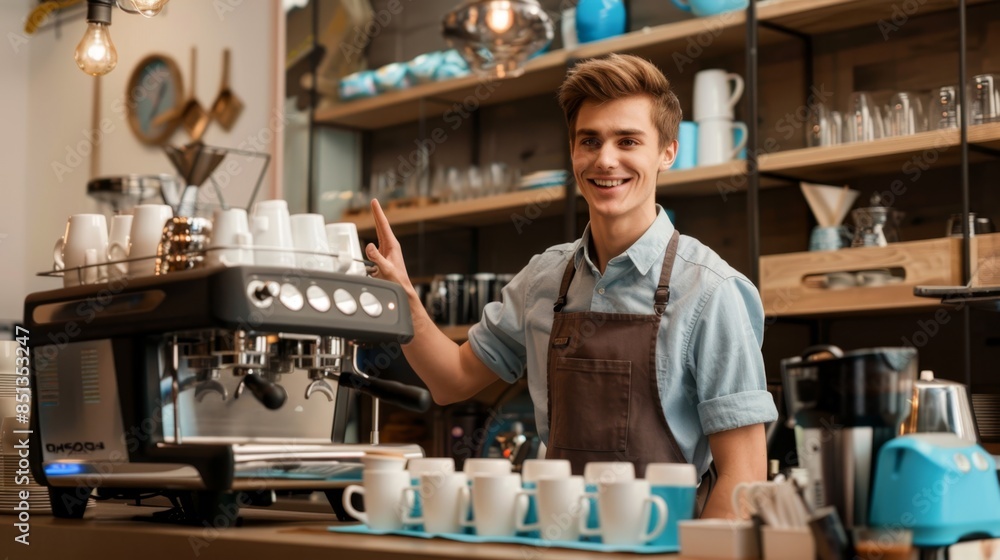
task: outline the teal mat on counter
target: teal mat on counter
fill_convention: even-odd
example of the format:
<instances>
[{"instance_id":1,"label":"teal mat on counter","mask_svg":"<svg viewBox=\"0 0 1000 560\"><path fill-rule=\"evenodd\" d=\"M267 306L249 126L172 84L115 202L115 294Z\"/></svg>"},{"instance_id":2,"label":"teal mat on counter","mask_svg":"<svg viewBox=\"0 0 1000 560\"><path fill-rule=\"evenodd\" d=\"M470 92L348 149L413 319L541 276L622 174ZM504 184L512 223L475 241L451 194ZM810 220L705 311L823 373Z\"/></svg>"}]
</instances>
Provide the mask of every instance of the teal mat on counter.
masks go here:
<instances>
[{"instance_id":1,"label":"teal mat on counter","mask_svg":"<svg viewBox=\"0 0 1000 560\"><path fill-rule=\"evenodd\" d=\"M543 548L563 548L599 552L623 552L647 554L660 554L680 551L678 546L628 545L618 546L592 542L576 541L548 541L536 538L512 536L508 537L482 537L474 535L449 533L434 534L413 530L383 531L373 530L362 524L342 526L330 526L329 531L337 533L376 535L395 535L427 539L436 537L466 543L486 543L519 544Z\"/></svg>"}]
</instances>

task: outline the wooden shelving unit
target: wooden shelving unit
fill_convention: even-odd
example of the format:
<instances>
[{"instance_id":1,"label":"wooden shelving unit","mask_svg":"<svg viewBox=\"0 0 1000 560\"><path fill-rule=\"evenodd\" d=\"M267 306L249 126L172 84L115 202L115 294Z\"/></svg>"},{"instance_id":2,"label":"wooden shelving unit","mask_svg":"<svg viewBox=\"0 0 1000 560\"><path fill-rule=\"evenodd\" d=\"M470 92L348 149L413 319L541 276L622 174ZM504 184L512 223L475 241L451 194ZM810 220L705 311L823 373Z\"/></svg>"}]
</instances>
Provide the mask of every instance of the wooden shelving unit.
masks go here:
<instances>
[{"instance_id":1,"label":"wooden shelving unit","mask_svg":"<svg viewBox=\"0 0 1000 560\"><path fill-rule=\"evenodd\" d=\"M418 232L422 226L426 230L441 229L451 227L474 227L505 222L515 223L520 216L532 220L561 213L565 202L565 190L562 186L517 191L498 195L446 203L439 203L421 207L390 209L384 210L396 236ZM368 210L360 214L343 216L342 221L355 223L361 236L373 235L375 230L374 219Z\"/></svg>"},{"instance_id":2,"label":"wooden shelving unit","mask_svg":"<svg viewBox=\"0 0 1000 560\"><path fill-rule=\"evenodd\" d=\"M892 19L897 10L905 16L914 15L905 13L903 3L898 0L769 0L758 4L757 15L760 20L802 33L811 34L822 34L870 24L875 25L882 20L896 26ZM922 0L914 3L918 5L918 16L956 8L956 2L952 0ZM982 3L989 0L968 0L968 4Z\"/></svg>"}]
</instances>

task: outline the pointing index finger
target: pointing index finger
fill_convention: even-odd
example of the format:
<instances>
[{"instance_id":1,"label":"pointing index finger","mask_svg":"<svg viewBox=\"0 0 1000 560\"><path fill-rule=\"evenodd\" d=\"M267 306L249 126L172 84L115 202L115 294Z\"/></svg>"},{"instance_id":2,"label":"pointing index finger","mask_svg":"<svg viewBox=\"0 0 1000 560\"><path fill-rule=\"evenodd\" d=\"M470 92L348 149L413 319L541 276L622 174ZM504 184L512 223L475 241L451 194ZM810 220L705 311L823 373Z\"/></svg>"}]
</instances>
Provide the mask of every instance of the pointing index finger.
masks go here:
<instances>
[{"instance_id":1,"label":"pointing index finger","mask_svg":"<svg viewBox=\"0 0 1000 560\"><path fill-rule=\"evenodd\" d=\"M373 199L371 205L372 213L375 221L377 236L379 244L379 248L381 249L394 244L396 240L386 217L377 199Z\"/></svg>"}]
</instances>

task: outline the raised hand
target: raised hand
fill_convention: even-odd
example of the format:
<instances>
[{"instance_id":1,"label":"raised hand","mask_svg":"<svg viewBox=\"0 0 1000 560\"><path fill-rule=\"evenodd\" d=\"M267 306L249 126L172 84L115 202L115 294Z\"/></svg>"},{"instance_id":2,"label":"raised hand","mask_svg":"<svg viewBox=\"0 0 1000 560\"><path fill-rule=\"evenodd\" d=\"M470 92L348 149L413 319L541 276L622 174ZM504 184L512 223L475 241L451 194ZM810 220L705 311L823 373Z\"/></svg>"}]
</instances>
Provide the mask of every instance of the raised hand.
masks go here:
<instances>
[{"instance_id":1,"label":"raised hand","mask_svg":"<svg viewBox=\"0 0 1000 560\"><path fill-rule=\"evenodd\" d=\"M373 244L368 244L366 248L366 256L375 263L375 267L369 267L369 274L373 277L394 282L399 284L409 291L413 289L406 270L401 248L391 229L388 221L377 200L373 199L371 205L373 216L375 221L378 241L378 248Z\"/></svg>"}]
</instances>

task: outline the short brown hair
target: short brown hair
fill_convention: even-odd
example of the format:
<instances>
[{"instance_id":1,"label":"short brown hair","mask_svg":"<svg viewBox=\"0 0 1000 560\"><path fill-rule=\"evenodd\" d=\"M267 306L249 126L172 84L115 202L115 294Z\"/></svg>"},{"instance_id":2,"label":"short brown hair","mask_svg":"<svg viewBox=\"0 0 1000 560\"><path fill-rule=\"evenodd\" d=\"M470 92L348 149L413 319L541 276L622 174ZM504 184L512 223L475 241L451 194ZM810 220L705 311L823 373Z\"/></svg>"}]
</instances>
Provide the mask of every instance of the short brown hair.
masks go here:
<instances>
[{"instance_id":1,"label":"short brown hair","mask_svg":"<svg viewBox=\"0 0 1000 560\"><path fill-rule=\"evenodd\" d=\"M587 60L572 68L558 91L559 103L565 114L571 142L574 140L576 118L583 103L588 100L603 102L635 95L645 95L650 97L653 103L651 118L659 134L659 145L661 149L677 137L679 124L682 118L682 113L678 99L672 90L669 81L657 67L647 60L633 55L610 54L604 57Z\"/></svg>"}]
</instances>

